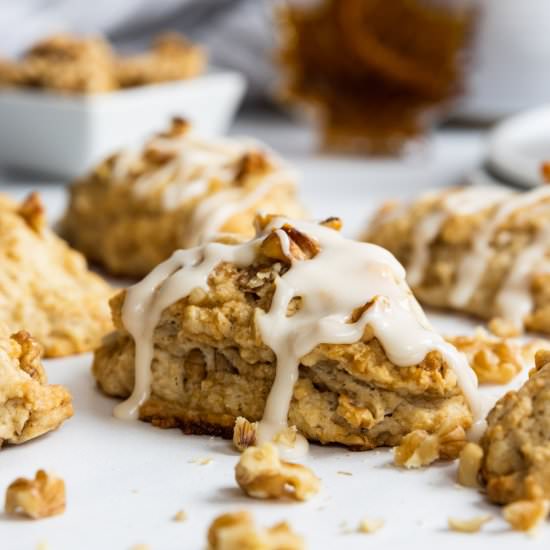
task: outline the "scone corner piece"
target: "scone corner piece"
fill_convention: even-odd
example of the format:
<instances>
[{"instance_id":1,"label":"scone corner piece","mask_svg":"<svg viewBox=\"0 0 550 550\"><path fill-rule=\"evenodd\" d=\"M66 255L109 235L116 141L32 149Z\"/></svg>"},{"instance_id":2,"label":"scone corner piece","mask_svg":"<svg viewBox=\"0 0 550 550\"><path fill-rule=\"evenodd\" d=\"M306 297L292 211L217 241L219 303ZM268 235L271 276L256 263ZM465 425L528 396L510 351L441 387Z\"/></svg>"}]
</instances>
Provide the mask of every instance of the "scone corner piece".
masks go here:
<instances>
[{"instance_id":1,"label":"scone corner piece","mask_svg":"<svg viewBox=\"0 0 550 550\"><path fill-rule=\"evenodd\" d=\"M48 384L45 372L41 362L41 347L28 333L21 331L11 336L0 334L0 444L20 444L57 428L73 414L72 399L68 390L64 386Z\"/></svg>"}]
</instances>

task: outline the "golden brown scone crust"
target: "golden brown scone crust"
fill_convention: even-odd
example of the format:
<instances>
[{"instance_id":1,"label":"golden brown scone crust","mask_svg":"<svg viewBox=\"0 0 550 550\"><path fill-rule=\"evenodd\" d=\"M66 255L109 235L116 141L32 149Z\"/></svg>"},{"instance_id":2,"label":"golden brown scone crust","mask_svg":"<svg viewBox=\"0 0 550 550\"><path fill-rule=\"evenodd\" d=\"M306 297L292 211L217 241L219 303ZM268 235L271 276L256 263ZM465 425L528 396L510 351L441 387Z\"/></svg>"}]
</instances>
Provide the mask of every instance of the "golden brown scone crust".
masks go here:
<instances>
[{"instance_id":1,"label":"golden brown scone crust","mask_svg":"<svg viewBox=\"0 0 550 550\"><path fill-rule=\"evenodd\" d=\"M68 34L56 34L38 42L25 54L21 61L7 64L0 66L0 83L21 87L40 88L72 93L89 93L106 92L115 89L116 85L113 67L114 60L112 51L108 43L100 37L81 38Z\"/></svg>"},{"instance_id":2,"label":"golden brown scone crust","mask_svg":"<svg viewBox=\"0 0 550 550\"><path fill-rule=\"evenodd\" d=\"M495 298L505 279L516 256L532 243L538 231L550 222L550 199L543 199L534 207L520 208L507 218L494 233L491 243L491 254L481 280L469 302L461 311L485 319L497 318L499 313L496 307ZM449 215L429 249L430 258L421 283L411 288L422 304L443 308L452 308L449 298L456 281L457 269L462 258L467 254L485 222L496 212L497 207L491 207L471 214ZM428 198L423 198L407 207L402 207L397 203L384 205L374 218L362 238L390 250L404 266L408 266L411 258L414 232L421 220L440 210L445 194L441 193ZM529 330L550 333L550 272L534 273L531 283L531 292L534 303L533 311L524 318L524 327ZM550 249L546 255L550 260Z\"/></svg>"},{"instance_id":3,"label":"golden brown scone crust","mask_svg":"<svg viewBox=\"0 0 550 550\"><path fill-rule=\"evenodd\" d=\"M204 71L207 59L204 51L199 47L191 43L181 35L176 33L164 33L156 38L151 49L143 53L128 57L118 57L115 66L115 75L118 85L122 88L131 87L160 82L188 79L198 75Z\"/></svg>"},{"instance_id":4,"label":"golden brown scone crust","mask_svg":"<svg viewBox=\"0 0 550 550\"><path fill-rule=\"evenodd\" d=\"M530 374L529 380L517 391L510 391L500 399L488 415L488 427L480 443L484 451L484 456L481 469L481 478L486 486L488 497L496 503L508 503L522 499L533 500L550 498L550 352L544 351L536 355L536 368Z\"/></svg>"},{"instance_id":5,"label":"golden brown scone crust","mask_svg":"<svg viewBox=\"0 0 550 550\"><path fill-rule=\"evenodd\" d=\"M112 290L100 277L88 270L85 259L46 227L43 208L38 195L32 194L21 204L14 203L4 195L0 195L0 322L12 332L27 328L44 347L46 356L60 356L89 351L98 345L102 337L112 326L109 316L108 303Z\"/></svg>"},{"instance_id":6,"label":"golden brown scone crust","mask_svg":"<svg viewBox=\"0 0 550 550\"><path fill-rule=\"evenodd\" d=\"M154 332L154 348L152 394L140 409L140 418L162 427L180 427L187 433L204 433L231 437L236 418L242 416L253 422L260 419L275 375L276 360L272 350L263 344L255 327L254 316L256 308L269 309L275 286L275 276L282 268L280 263L259 261L248 268L239 268L229 263L220 264L209 277L209 292L195 291L165 310ZM399 444L403 436L418 428L434 434L446 421L454 425L464 438L464 430L471 425L471 415L451 367L444 362L438 352L429 353L420 365L402 368L392 364L368 326L361 341L347 345L319 345L303 358L289 413L289 424L295 425L308 439L326 444L337 443L356 449L368 449L378 446ZM111 396L126 397L132 392L134 378L134 343L121 322L122 292L110 301L116 330L95 353L93 372L101 389Z\"/></svg>"},{"instance_id":7,"label":"golden brown scone crust","mask_svg":"<svg viewBox=\"0 0 550 550\"><path fill-rule=\"evenodd\" d=\"M247 149L232 168L236 176L224 183L214 178L210 179L206 190L167 209L163 199L167 189L176 179L174 172L145 194L135 190L139 177L156 174L174 160L175 156L157 152L154 138L133 162L129 177L121 181L115 181L113 169L122 152L101 163L89 174L71 186L69 206L62 223L62 232L75 247L86 255L89 260L100 264L114 275L142 277L167 258L175 250L189 247L193 239L192 220L201 204L219 193L234 189L250 195L274 172L282 169L274 164L270 155L254 148ZM252 204L228 217L219 229L223 233L234 233L248 239L254 235L253 219L257 211L268 211L296 218L302 217L304 213L297 199L294 180L289 177L287 181L272 186ZM178 133L185 134L190 130L184 121L175 120L171 130L156 137L178 138Z\"/></svg>"},{"instance_id":8,"label":"golden brown scone crust","mask_svg":"<svg viewBox=\"0 0 550 550\"><path fill-rule=\"evenodd\" d=\"M63 386L47 384L46 374L41 363L42 348L28 333L21 331L9 337L5 333L5 327L0 327L0 447L4 444L18 444L39 436L58 427L73 414L71 395Z\"/></svg>"}]
</instances>

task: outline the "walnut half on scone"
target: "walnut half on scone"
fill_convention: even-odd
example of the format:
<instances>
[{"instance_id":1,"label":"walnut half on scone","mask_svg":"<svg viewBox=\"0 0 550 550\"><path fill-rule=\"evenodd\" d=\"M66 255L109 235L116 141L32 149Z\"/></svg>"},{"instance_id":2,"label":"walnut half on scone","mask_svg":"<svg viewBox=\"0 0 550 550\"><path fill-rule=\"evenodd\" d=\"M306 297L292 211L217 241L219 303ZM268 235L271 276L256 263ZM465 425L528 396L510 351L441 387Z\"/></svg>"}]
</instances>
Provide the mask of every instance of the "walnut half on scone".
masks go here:
<instances>
[{"instance_id":1,"label":"walnut half on scone","mask_svg":"<svg viewBox=\"0 0 550 550\"><path fill-rule=\"evenodd\" d=\"M169 129L156 135L137 151L124 150L110 156L70 187L70 198L67 211L62 222L62 232L72 244L91 260L100 264L113 274L141 278L177 249L193 247L205 241L231 234L247 239L254 235L253 220L257 211L268 211L300 218L304 214L297 197L295 176L280 158L260 144L249 139L201 137L195 133L187 121L175 118Z\"/></svg>"},{"instance_id":2,"label":"walnut half on scone","mask_svg":"<svg viewBox=\"0 0 550 550\"><path fill-rule=\"evenodd\" d=\"M90 271L83 256L72 249L46 226L44 209L38 194L34 193L21 203L14 202L4 195L0 195L0 324L4 324L9 332L28 330L44 348L47 357L68 355L92 350L112 327L109 316L108 301L113 291L99 276Z\"/></svg>"},{"instance_id":3,"label":"walnut half on scone","mask_svg":"<svg viewBox=\"0 0 550 550\"><path fill-rule=\"evenodd\" d=\"M40 361L42 351L40 345L25 332L20 332L8 337L0 329L0 447L4 444L19 444L55 429L73 414L71 395L63 386L47 384L46 375Z\"/></svg>"},{"instance_id":4,"label":"walnut half on scone","mask_svg":"<svg viewBox=\"0 0 550 550\"><path fill-rule=\"evenodd\" d=\"M241 448L253 438L257 446L267 440L290 446L302 443L302 435L314 442L343 444L356 450L398 445L406 435L421 429L428 436L442 430L453 436L436 451L446 459L457 455L465 441L465 432L473 422L469 402L476 378L462 355L430 327L404 281L404 270L386 250L342 237L330 222L323 225L273 216L258 219L258 236L242 244L211 243L195 249L178 251L140 283L110 301L116 330L95 352L93 372L101 389L109 395L131 398L116 408L117 416L135 416L163 427L180 427L186 432L232 436L236 417L259 423L252 433L235 437ZM284 426L296 426L297 433ZM237 430L245 428L241 419Z\"/></svg>"},{"instance_id":5,"label":"walnut half on scone","mask_svg":"<svg viewBox=\"0 0 550 550\"><path fill-rule=\"evenodd\" d=\"M494 502L504 504L520 500L531 500L550 499L550 352L544 351L536 354L536 368L530 374L529 380L517 391L509 392L499 400L487 417L488 427L480 443L484 451L480 472L481 480L486 487L488 498Z\"/></svg>"}]
</instances>

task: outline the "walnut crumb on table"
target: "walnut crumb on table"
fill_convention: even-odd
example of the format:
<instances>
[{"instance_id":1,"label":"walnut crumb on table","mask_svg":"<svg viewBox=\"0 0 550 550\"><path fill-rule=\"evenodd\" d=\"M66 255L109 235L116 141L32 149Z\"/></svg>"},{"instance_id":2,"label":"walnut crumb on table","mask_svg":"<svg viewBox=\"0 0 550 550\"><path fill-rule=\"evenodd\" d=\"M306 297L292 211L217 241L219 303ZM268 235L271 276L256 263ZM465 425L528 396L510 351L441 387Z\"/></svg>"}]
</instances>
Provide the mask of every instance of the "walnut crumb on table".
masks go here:
<instances>
[{"instance_id":1,"label":"walnut crumb on table","mask_svg":"<svg viewBox=\"0 0 550 550\"><path fill-rule=\"evenodd\" d=\"M65 511L66 503L66 497L65 484L63 480L45 472L44 470L38 470L34 479L19 478L12 482L7 489L5 499L5 510L7 514L15 514L19 513L33 519L39 519L61 514Z\"/></svg>"},{"instance_id":2,"label":"walnut crumb on table","mask_svg":"<svg viewBox=\"0 0 550 550\"><path fill-rule=\"evenodd\" d=\"M270 443L265 443L259 447L250 447L243 452L240 459L235 468L235 478L240 488L249 496L254 498L265 499L291 498L301 501L307 500L319 491L320 485L319 480L310 469L303 465L288 462L281 460L276 447Z\"/></svg>"},{"instance_id":3,"label":"walnut crumb on table","mask_svg":"<svg viewBox=\"0 0 550 550\"><path fill-rule=\"evenodd\" d=\"M482 515L474 517L467 519L461 519L450 517L448 519L448 525L449 529L456 532L467 533L476 533L480 531L482 527L493 518L489 515Z\"/></svg>"},{"instance_id":4,"label":"walnut crumb on table","mask_svg":"<svg viewBox=\"0 0 550 550\"><path fill-rule=\"evenodd\" d=\"M357 530L361 533L371 534L376 532L383 528L384 524L384 520L380 518L372 518L364 517L360 522Z\"/></svg>"},{"instance_id":5,"label":"walnut crumb on table","mask_svg":"<svg viewBox=\"0 0 550 550\"><path fill-rule=\"evenodd\" d=\"M548 501L541 499L535 500L519 500L506 505L503 509L503 516L513 530L522 531L530 533L534 533L536 530L548 516L549 508Z\"/></svg>"},{"instance_id":6,"label":"walnut crumb on table","mask_svg":"<svg viewBox=\"0 0 550 550\"><path fill-rule=\"evenodd\" d=\"M305 543L301 536L294 533L288 523L281 522L269 528L258 528L254 523L252 516L246 511L223 514L215 518L208 529L208 550L305 550Z\"/></svg>"},{"instance_id":7,"label":"walnut crumb on table","mask_svg":"<svg viewBox=\"0 0 550 550\"><path fill-rule=\"evenodd\" d=\"M174 516L174 521L179 522L185 522L188 518L187 513L183 510L178 510Z\"/></svg>"}]
</instances>

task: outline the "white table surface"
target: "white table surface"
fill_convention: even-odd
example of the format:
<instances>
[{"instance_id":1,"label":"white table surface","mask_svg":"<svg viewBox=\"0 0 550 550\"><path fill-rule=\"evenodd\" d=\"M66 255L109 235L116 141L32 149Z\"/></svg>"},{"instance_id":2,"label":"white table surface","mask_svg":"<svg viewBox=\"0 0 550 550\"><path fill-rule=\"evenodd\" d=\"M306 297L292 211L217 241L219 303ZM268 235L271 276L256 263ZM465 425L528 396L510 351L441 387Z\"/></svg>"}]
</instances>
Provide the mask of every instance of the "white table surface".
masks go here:
<instances>
[{"instance_id":1,"label":"white table surface","mask_svg":"<svg viewBox=\"0 0 550 550\"><path fill-rule=\"evenodd\" d=\"M181 435L179 431L156 429L147 424L122 422L110 416L114 401L98 393L89 372L90 354L45 363L51 381L66 384L74 395L75 416L56 432L21 446L0 450L0 494L16 476L31 476L38 467L59 473L67 482L68 506L65 515L40 521L16 520L0 514L0 550L32 550L45 541L49 550L126 550L139 543L149 544L152 550L191 550L204 548L206 527L216 515L227 510L250 509L263 526L285 518L304 536L310 549L405 548L415 550L437 547L457 549L468 545L475 548L510 550L524 544L526 548L547 548L550 532L548 525L536 539L510 532L496 508L487 504L479 493L455 485L456 464L440 464L418 471L405 471L393 468L391 450L379 450L366 453L351 453L342 448L313 446L307 462L322 479L322 493L305 504L254 501L243 496L237 489L232 474L238 456L229 443L215 438ZM266 141L297 166L303 175L302 196L314 216L343 215L347 232L354 235L362 227L369 212L385 198L410 196L421 189L454 183L479 162L483 155L483 137L481 132L446 130L429 139L419 151L405 159L372 161L315 154L312 132L278 119L245 118L235 125L234 133L249 134ZM0 190L20 197L36 187L42 192L52 220L63 210L65 195L60 183L39 184L28 180L2 180ZM447 516L466 518L488 512L496 518L478 535L462 535L447 531ZM385 527L374 535L344 533L343 524L353 528L363 516L385 519ZM435 323L447 331L471 330L472 322L443 315L431 315ZM186 523L175 523L171 518L181 508L190 516ZM199 465L192 460L211 457L211 464Z\"/></svg>"}]
</instances>

